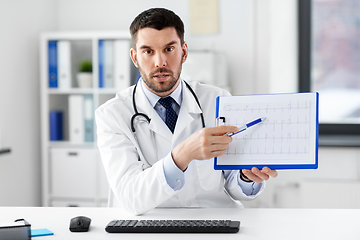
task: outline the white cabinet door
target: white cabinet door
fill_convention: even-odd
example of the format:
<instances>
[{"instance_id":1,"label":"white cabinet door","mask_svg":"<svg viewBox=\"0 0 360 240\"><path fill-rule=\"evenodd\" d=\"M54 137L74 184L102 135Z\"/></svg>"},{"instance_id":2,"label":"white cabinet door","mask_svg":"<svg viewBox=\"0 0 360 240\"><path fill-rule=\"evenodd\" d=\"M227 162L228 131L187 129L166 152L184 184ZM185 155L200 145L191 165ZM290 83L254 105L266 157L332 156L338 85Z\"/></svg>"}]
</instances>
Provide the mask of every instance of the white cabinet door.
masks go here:
<instances>
[{"instance_id":1,"label":"white cabinet door","mask_svg":"<svg viewBox=\"0 0 360 240\"><path fill-rule=\"evenodd\" d=\"M51 165L50 163L51 189L52 197L69 198L96 198L96 172L97 150L93 149L77 149L73 148L69 149L56 149L54 148L50 150Z\"/></svg>"}]
</instances>

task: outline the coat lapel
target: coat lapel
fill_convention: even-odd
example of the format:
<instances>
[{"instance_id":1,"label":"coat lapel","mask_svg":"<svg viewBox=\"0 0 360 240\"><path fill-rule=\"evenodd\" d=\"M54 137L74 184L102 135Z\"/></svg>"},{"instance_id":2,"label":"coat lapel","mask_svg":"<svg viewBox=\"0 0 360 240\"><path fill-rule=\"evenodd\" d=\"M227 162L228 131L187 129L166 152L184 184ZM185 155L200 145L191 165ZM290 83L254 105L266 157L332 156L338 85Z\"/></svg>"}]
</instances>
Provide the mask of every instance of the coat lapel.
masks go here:
<instances>
[{"instance_id":1,"label":"coat lapel","mask_svg":"<svg viewBox=\"0 0 360 240\"><path fill-rule=\"evenodd\" d=\"M151 120L149 126L148 126L151 131L155 132L155 134L159 134L170 142L172 141L172 137L173 137L171 132L168 128L167 126L154 109L150 104L143 91L139 86L136 90L136 104L139 112L141 112L147 115Z\"/></svg>"},{"instance_id":2,"label":"coat lapel","mask_svg":"<svg viewBox=\"0 0 360 240\"><path fill-rule=\"evenodd\" d=\"M176 142L176 139L181 135L184 130L185 129L191 127L193 133L195 129L189 125L194 121L194 120L198 118L197 115L201 115L199 114L203 112L202 111L198 105L193 95L192 94L183 82L181 79L182 89L182 102L178 118L175 129L174 136L174 141L172 142ZM201 127L201 122L199 122L199 123Z\"/></svg>"}]
</instances>

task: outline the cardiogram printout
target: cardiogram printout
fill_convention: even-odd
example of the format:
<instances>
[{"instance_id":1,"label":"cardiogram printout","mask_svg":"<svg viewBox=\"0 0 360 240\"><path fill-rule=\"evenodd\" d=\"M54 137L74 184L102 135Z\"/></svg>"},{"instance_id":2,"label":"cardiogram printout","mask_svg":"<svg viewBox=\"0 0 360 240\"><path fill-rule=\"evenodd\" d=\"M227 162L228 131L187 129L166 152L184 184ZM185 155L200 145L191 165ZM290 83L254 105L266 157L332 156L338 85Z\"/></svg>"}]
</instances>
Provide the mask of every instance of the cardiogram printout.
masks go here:
<instances>
[{"instance_id":1,"label":"cardiogram printout","mask_svg":"<svg viewBox=\"0 0 360 240\"><path fill-rule=\"evenodd\" d=\"M278 94L256 95L234 96L221 96L217 98L216 115L217 125L233 125L241 127L250 122L260 118L266 118L264 121L248 128L244 131L232 136L233 140L229 145L225 154L219 157L215 158L215 164L214 168L217 170L238 169L250 169L254 166L260 168L267 166L273 169L296 169L300 168L309 169L313 169L318 168L318 93L295 93L293 94Z\"/></svg>"}]
</instances>

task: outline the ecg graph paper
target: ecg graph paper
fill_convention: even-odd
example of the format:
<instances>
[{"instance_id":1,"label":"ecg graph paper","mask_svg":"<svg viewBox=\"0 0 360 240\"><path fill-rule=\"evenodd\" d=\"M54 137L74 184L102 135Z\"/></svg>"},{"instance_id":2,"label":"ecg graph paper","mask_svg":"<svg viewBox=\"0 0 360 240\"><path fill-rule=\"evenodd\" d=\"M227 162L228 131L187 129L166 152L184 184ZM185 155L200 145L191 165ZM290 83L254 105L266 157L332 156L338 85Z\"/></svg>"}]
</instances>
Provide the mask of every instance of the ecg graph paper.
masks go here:
<instances>
[{"instance_id":1,"label":"ecg graph paper","mask_svg":"<svg viewBox=\"0 0 360 240\"><path fill-rule=\"evenodd\" d=\"M267 118L263 122L253 126L244 131L233 136L233 140L229 145L225 154L217 158L217 165L264 165L268 166L275 165L284 165L315 164L317 151L317 128L318 124L317 93L298 93L296 94L277 94L261 95L231 96L219 97L218 102L218 117L225 117L225 125L234 125L240 127L258 118Z\"/></svg>"}]
</instances>

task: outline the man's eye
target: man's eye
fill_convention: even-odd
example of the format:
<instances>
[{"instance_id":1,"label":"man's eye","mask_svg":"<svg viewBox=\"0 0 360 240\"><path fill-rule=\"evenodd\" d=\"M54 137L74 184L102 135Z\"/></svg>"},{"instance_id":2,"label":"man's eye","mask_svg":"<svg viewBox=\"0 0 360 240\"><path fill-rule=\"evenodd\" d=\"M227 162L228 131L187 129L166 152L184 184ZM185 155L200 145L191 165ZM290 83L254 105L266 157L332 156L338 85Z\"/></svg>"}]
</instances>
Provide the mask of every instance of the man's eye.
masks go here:
<instances>
[{"instance_id":1,"label":"man's eye","mask_svg":"<svg viewBox=\"0 0 360 240\"><path fill-rule=\"evenodd\" d=\"M173 47L169 47L164 50L168 52L169 52L173 50Z\"/></svg>"},{"instance_id":2,"label":"man's eye","mask_svg":"<svg viewBox=\"0 0 360 240\"><path fill-rule=\"evenodd\" d=\"M143 52L146 54L151 54L153 52L151 50L147 50Z\"/></svg>"}]
</instances>

